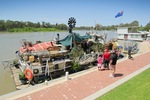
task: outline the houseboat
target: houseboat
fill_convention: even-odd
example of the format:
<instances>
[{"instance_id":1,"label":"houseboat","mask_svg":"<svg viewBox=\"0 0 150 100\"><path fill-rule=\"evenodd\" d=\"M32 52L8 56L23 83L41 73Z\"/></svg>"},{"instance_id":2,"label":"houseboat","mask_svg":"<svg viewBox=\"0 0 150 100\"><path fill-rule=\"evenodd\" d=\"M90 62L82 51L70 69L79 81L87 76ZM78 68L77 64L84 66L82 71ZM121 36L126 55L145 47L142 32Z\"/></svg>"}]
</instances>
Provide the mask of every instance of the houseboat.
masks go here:
<instances>
[{"instance_id":1,"label":"houseboat","mask_svg":"<svg viewBox=\"0 0 150 100\"><path fill-rule=\"evenodd\" d=\"M73 61L67 57L68 51L69 50L66 50L65 46L64 46L60 44L56 44L52 41L44 42L40 42L33 44L31 42L24 40L23 40L19 43L21 43L21 46L18 51L15 52L16 56L14 59L6 60L2 61L4 68L10 67L14 79L16 84L16 88L18 89L22 89L21 85L25 85L28 83L32 84L36 84L45 80L50 79L50 80L54 78L58 75L60 76L64 74L64 72L70 70L72 67Z\"/></svg>"},{"instance_id":2,"label":"houseboat","mask_svg":"<svg viewBox=\"0 0 150 100\"><path fill-rule=\"evenodd\" d=\"M150 34L150 32L142 31L133 32L129 32L129 28L127 27L118 27L117 30L118 35L117 39L120 40L128 40L139 41L143 41L148 39L148 34Z\"/></svg>"}]
</instances>

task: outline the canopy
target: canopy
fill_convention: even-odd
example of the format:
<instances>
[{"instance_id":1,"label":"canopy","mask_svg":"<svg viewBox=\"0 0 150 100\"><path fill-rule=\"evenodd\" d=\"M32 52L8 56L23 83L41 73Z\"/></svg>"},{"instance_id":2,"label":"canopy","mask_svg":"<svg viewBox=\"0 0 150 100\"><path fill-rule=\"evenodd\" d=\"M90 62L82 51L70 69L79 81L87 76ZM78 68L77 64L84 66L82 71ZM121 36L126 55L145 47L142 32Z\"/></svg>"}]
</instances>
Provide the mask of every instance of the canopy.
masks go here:
<instances>
[{"instance_id":1,"label":"canopy","mask_svg":"<svg viewBox=\"0 0 150 100\"><path fill-rule=\"evenodd\" d=\"M92 37L88 34L87 34L83 36L81 36L77 33L72 33L70 34L66 37L64 39L60 40L60 43L65 46L67 46L72 45L72 41L73 43L74 41L79 43L80 42L81 42L87 39L91 38Z\"/></svg>"}]
</instances>

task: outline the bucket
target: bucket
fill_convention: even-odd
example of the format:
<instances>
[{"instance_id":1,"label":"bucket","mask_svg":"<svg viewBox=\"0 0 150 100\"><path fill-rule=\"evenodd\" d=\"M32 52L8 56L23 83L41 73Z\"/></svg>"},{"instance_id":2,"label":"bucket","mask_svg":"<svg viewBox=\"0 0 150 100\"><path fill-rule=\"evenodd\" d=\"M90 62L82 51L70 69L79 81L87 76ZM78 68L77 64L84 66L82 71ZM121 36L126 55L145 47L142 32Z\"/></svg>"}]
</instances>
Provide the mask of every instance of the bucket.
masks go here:
<instances>
[{"instance_id":1,"label":"bucket","mask_svg":"<svg viewBox=\"0 0 150 100\"><path fill-rule=\"evenodd\" d=\"M34 56L29 56L29 61L32 62L34 61Z\"/></svg>"}]
</instances>

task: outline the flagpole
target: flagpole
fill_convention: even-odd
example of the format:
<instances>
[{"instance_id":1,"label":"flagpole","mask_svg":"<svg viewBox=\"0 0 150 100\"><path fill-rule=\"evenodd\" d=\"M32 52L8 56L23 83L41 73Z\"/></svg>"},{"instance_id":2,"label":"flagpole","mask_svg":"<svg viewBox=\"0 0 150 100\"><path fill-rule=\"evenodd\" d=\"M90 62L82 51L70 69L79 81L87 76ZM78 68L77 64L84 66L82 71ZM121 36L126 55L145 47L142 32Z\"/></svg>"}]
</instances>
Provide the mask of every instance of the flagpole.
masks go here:
<instances>
[{"instance_id":1,"label":"flagpole","mask_svg":"<svg viewBox=\"0 0 150 100\"><path fill-rule=\"evenodd\" d=\"M121 17L120 20L120 25L122 21L122 18L124 11L122 11L118 13L115 17L115 18L120 17Z\"/></svg>"},{"instance_id":2,"label":"flagpole","mask_svg":"<svg viewBox=\"0 0 150 100\"><path fill-rule=\"evenodd\" d=\"M120 19L120 26L122 22L122 17L124 16L121 16Z\"/></svg>"}]
</instances>

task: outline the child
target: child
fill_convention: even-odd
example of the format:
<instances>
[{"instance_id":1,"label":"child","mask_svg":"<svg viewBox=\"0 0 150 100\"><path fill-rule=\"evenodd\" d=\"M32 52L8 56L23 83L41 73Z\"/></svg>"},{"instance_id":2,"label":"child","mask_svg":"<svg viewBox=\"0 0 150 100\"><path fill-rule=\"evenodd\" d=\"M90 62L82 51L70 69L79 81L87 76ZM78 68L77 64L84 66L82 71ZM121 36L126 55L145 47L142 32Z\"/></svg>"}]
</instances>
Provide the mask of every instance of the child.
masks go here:
<instances>
[{"instance_id":1,"label":"child","mask_svg":"<svg viewBox=\"0 0 150 100\"><path fill-rule=\"evenodd\" d=\"M104 69L109 69L109 65L110 53L108 50L109 49L105 49L104 51L103 58Z\"/></svg>"},{"instance_id":2,"label":"child","mask_svg":"<svg viewBox=\"0 0 150 100\"><path fill-rule=\"evenodd\" d=\"M103 58L102 59L102 54L99 54L99 56L97 60L98 64L98 70L100 71L102 66Z\"/></svg>"}]
</instances>

